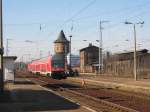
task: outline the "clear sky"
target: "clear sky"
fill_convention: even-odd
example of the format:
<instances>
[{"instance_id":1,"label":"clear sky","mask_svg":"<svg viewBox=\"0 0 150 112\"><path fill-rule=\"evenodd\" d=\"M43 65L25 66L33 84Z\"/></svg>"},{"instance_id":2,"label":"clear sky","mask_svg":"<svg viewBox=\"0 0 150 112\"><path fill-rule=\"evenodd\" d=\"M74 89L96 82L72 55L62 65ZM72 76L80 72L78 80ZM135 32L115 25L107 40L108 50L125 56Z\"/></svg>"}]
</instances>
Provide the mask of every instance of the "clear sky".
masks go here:
<instances>
[{"instance_id":1,"label":"clear sky","mask_svg":"<svg viewBox=\"0 0 150 112\"><path fill-rule=\"evenodd\" d=\"M17 55L18 59L22 59L20 57L24 55L25 60L32 58L39 58L40 52L41 51L42 56L47 56L49 51L53 55L53 42L57 37L61 29L63 29L65 33L67 38L71 34L73 35L72 40L72 52L78 55L79 49L88 46L88 42L98 46L95 40L99 39L99 20L106 20L110 22L103 24L103 41L104 51L109 50L113 52L121 52L125 50L133 50L133 25L125 25L123 22L127 21L134 22L144 21L145 23L142 27L139 25L136 26L137 32L137 38L138 44L138 49L146 48L150 49L150 14L150 0L3 0L4 28L4 46L6 46L6 39L13 39L9 41L9 55ZM24 40L31 40L33 43L26 42ZM73 31L70 30L73 25ZM88 40L85 42L82 40ZM31 56L27 55L31 53ZM41 25L41 30L39 29Z\"/></svg>"}]
</instances>

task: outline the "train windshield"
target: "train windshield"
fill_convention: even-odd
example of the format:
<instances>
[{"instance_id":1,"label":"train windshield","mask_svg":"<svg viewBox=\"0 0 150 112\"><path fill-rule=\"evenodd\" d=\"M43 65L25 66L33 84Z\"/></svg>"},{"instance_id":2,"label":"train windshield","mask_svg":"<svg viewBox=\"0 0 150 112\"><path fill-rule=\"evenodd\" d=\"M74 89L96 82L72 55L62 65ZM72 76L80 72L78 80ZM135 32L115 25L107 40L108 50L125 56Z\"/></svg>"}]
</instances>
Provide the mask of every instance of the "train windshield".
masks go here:
<instances>
[{"instance_id":1,"label":"train windshield","mask_svg":"<svg viewBox=\"0 0 150 112\"><path fill-rule=\"evenodd\" d=\"M56 60L52 62L52 65L54 68L61 67L63 68L64 67L64 63L61 61Z\"/></svg>"}]
</instances>

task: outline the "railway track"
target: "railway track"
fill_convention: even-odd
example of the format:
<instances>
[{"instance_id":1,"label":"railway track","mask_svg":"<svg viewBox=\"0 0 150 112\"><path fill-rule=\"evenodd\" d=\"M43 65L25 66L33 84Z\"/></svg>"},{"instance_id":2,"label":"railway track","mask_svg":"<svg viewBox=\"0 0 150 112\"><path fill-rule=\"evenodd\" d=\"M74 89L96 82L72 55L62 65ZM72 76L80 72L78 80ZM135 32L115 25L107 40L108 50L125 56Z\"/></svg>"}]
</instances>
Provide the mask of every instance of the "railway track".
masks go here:
<instances>
[{"instance_id":1,"label":"railway track","mask_svg":"<svg viewBox=\"0 0 150 112\"><path fill-rule=\"evenodd\" d=\"M134 96L130 96L130 94L122 94L119 92L115 92L114 90L102 88L91 88L87 86L88 87L84 88L80 86L72 84L69 84L67 83L63 80L60 81L49 78L39 76L37 77L30 77L29 79L34 82L39 84L44 87L49 88L53 90L66 97L70 97L69 96L78 102L79 100L82 100L83 104L88 101L89 102L85 104L87 105L91 105L91 108L93 108L98 111L99 111L99 109L103 110L99 112L150 112L150 100L148 99L146 99ZM92 104L89 103L92 102ZM78 100L75 99L80 99Z\"/></svg>"}]
</instances>

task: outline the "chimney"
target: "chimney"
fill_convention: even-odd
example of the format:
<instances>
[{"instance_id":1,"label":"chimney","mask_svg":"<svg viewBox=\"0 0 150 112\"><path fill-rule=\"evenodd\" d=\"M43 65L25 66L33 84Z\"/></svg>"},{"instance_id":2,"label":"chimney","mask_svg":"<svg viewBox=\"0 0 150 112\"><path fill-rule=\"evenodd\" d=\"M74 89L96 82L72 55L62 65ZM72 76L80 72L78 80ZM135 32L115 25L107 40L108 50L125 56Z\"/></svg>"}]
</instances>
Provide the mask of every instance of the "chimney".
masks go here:
<instances>
[{"instance_id":1,"label":"chimney","mask_svg":"<svg viewBox=\"0 0 150 112\"><path fill-rule=\"evenodd\" d=\"M89 43L89 47L92 47L92 43Z\"/></svg>"}]
</instances>

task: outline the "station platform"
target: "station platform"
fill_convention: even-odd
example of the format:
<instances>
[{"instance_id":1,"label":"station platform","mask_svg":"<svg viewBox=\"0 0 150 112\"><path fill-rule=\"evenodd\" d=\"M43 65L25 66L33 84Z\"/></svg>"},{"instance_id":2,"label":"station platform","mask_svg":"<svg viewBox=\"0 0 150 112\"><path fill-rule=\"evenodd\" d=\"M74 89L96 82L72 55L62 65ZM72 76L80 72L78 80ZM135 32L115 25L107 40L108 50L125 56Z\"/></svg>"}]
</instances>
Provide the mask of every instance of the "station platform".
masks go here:
<instances>
[{"instance_id":1,"label":"station platform","mask_svg":"<svg viewBox=\"0 0 150 112\"><path fill-rule=\"evenodd\" d=\"M61 96L57 95L52 91L47 91L49 90L44 89L40 86L31 82L32 81L27 81L24 79L18 79L14 82L16 83L9 83L5 84L5 88L7 91L4 100L1 100L0 98L0 111L5 112L30 112L34 111L35 112L92 112L80 105L75 103L72 101ZM2 96L1 94L0 97Z\"/></svg>"},{"instance_id":2,"label":"station platform","mask_svg":"<svg viewBox=\"0 0 150 112\"><path fill-rule=\"evenodd\" d=\"M137 79L137 81L131 78L126 78L114 77L110 76L112 77L105 75L86 75L83 74L78 77L70 77L66 80L73 82L81 83L82 84L84 80L85 85L86 84L98 86L102 86L104 87L117 89L122 90L138 93L145 94L150 96L150 79Z\"/></svg>"}]
</instances>

